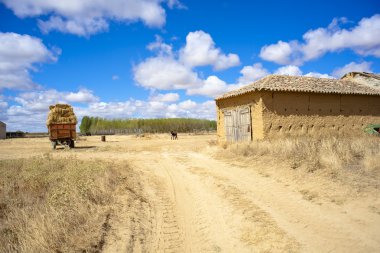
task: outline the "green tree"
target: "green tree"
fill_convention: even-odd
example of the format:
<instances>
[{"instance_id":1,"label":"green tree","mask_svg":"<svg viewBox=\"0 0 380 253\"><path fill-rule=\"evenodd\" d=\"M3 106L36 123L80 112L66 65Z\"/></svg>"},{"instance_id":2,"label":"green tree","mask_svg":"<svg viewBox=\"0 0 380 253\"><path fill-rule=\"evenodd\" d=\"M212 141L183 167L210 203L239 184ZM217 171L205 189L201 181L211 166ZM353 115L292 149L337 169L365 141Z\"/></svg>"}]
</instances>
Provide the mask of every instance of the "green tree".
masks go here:
<instances>
[{"instance_id":1,"label":"green tree","mask_svg":"<svg viewBox=\"0 0 380 253\"><path fill-rule=\"evenodd\" d=\"M92 122L90 117L86 116L85 115L82 119L81 124L79 128L81 133L84 134L88 133L90 131L91 123Z\"/></svg>"}]
</instances>

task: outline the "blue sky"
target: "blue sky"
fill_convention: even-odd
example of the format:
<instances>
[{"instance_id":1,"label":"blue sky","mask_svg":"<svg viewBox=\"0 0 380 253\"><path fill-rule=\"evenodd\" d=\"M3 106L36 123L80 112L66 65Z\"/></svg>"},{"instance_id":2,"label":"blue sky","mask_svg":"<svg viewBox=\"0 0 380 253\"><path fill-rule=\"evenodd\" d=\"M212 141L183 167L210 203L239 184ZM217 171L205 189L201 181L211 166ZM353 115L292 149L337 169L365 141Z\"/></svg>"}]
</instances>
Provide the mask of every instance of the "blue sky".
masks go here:
<instances>
[{"instance_id":1,"label":"blue sky","mask_svg":"<svg viewBox=\"0 0 380 253\"><path fill-rule=\"evenodd\" d=\"M79 119L85 115L116 118L194 117L215 119L215 96L250 83L270 74L304 75L328 78L337 78L349 71L380 72L380 3L374 0L354 1L241 1L118 0L98 1L94 4L91 0L44 1L22 0L0 0L0 119L6 123L9 130L46 131L45 121L49 105L61 102L73 104Z\"/></svg>"}]
</instances>

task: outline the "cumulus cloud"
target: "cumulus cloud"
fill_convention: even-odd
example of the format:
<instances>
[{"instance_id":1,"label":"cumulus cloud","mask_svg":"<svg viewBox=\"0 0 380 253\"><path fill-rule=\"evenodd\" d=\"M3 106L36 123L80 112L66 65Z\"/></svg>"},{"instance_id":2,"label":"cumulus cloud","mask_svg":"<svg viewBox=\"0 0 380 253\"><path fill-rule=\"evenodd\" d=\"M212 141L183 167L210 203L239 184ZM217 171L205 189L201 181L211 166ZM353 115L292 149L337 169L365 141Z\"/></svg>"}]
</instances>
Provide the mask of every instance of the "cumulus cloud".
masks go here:
<instances>
[{"instance_id":1,"label":"cumulus cloud","mask_svg":"<svg viewBox=\"0 0 380 253\"><path fill-rule=\"evenodd\" d=\"M340 28L339 25L346 22L346 19L334 19L327 28L320 28L306 32L303 36L303 42L296 41L286 42L280 41L275 44L267 45L262 48L260 53L260 57L265 60L275 62L279 64L284 64L301 65L305 62L318 58L329 52L335 52L347 49L351 49L356 53L363 56L371 56L380 57L380 15L378 14L371 17L361 19L357 25L349 29Z\"/></svg>"},{"instance_id":2,"label":"cumulus cloud","mask_svg":"<svg viewBox=\"0 0 380 253\"><path fill-rule=\"evenodd\" d=\"M165 10L162 5L162 2L166 2L170 8L181 8L184 6L177 0L160 1L154 0L100 0L96 1L88 0L43 1L27 0L0 0L19 17L42 17L39 21L39 26L43 32L48 32L55 30L67 33L75 34L81 36L88 36L108 29L109 22L113 20L128 23L141 21L146 25L150 27L161 27L165 24L166 16Z\"/></svg>"},{"instance_id":3,"label":"cumulus cloud","mask_svg":"<svg viewBox=\"0 0 380 253\"><path fill-rule=\"evenodd\" d=\"M76 103L86 103L95 102L99 100L99 98L95 96L91 90L85 89L81 89L77 92L72 92L60 94L61 96L62 94L63 98L69 102Z\"/></svg>"},{"instance_id":4,"label":"cumulus cloud","mask_svg":"<svg viewBox=\"0 0 380 253\"><path fill-rule=\"evenodd\" d=\"M302 75L302 72L299 67L293 65L289 65L287 66L281 67L276 70L275 73L276 74L283 75L300 76Z\"/></svg>"},{"instance_id":5,"label":"cumulus cloud","mask_svg":"<svg viewBox=\"0 0 380 253\"><path fill-rule=\"evenodd\" d=\"M267 45L262 48L260 52L260 57L265 60L275 62L279 64L289 64L293 61L290 58L293 53L297 51L298 47L298 43L294 42L292 43L284 42L280 40L277 44Z\"/></svg>"},{"instance_id":6,"label":"cumulus cloud","mask_svg":"<svg viewBox=\"0 0 380 253\"><path fill-rule=\"evenodd\" d=\"M30 72L35 71L38 64L49 62L53 62L57 60L57 53L52 50L50 50L44 45L40 39L27 35L22 35L14 33L0 33L0 90L5 88L12 89L28 89L35 88L37 85L30 79Z\"/></svg>"},{"instance_id":7,"label":"cumulus cloud","mask_svg":"<svg viewBox=\"0 0 380 253\"><path fill-rule=\"evenodd\" d=\"M281 67L274 71L274 74L282 75L299 76L304 76L322 78L334 78L333 76L316 72L310 72L306 74L303 74L303 71L297 66L292 65L289 65Z\"/></svg>"},{"instance_id":8,"label":"cumulus cloud","mask_svg":"<svg viewBox=\"0 0 380 253\"><path fill-rule=\"evenodd\" d=\"M0 93L0 119L1 121L5 121L7 118L6 111L8 107L8 104L4 97Z\"/></svg>"},{"instance_id":9,"label":"cumulus cloud","mask_svg":"<svg viewBox=\"0 0 380 253\"><path fill-rule=\"evenodd\" d=\"M268 75L272 74L270 71L263 67L261 63L256 63L251 66L244 66L240 72L241 76L238 78L238 82L234 85L229 85L229 89L233 88L237 88L251 83ZM305 76L323 78L334 78L333 76L316 72L308 72L307 74L303 74L303 72L298 66L292 65L285 65L287 66L280 67L273 71L274 74L281 75L301 76Z\"/></svg>"},{"instance_id":10,"label":"cumulus cloud","mask_svg":"<svg viewBox=\"0 0 380 253\"><path fill-rule=\"evenodd\" d=\"M64 19L58 16L51 16L48 20L44 21L40 20L38 21L38 25L40 29L43 33L48 33L53 30L65 33L69 33L82 36L86 36L100 32L108 30L108 23L103 19L96 19L90 18L88 19L82 18Z\"/></svg>"},{"instance_id":11,"label":"cumulus cloud","mask_svg":"<svg viewBox=\"0 0 380 253\"><path fill-rule=\"evenodd\" d=\"M344 74L355 71L358 72L372 72L371 66L371 62L367 62L363 61L365 62L359 63L351 62L340 68L335 69L332 74L334 77L339 78L343 76Z\"/></svg>"},{"instance_id":12,"label":"cumulus cloud","mask_svg":"<svg viewBox=\"0 0 380 253\"><path fill-rule=\"evenodd\" d=\"M137 83L145 88L163 90L182 89L187 90L187 94L208 96L213 97L228 89L227 84L215 76L211 76L204 80L200 78L194 68L197 66L211 65L217 70L223 69L240 64L238 56L233 54L225 55L220 49L215 47L215 44L210 35L202 31L198 31L189 33L186 39L186 45L177 51L174 51L171 45L164 43L160 36L156 36L156 40L147 46L148 49L156 53L156 56L148 58L138 64L134 68L134 78Z\"/></svg>"},{"instance_id":13,"label":"cumulus cloud","mask_svg":"<svg viewBox=\"0 0 380 253\"><path fill-rule=\"evenodd\" d=\"M77 92L61 92L54 89L49 89L51 90L46 90L29 92L25 92L20 94L13 99L23 107L26 108L32 112L44 112L48 110L49 105L59 103L88 103L95 102L99 100L99 98L95 96L91 90L85 89L81 89Z\"/></svg>"},{"instance_id":14,"label":"cumulus cloud","mask_svg":"<svg viewBox=\"0 0 380 253\"><path fill-rule=\"evenodd\" d=\"M173 56L173 53L172 46L163 42L163 38L158 35L156 35L156 40L148 45L147 47L150 51L157 52L158 55L163 56Z\"/></svg>"},{"instance_id":15,"label":"cumulus cloud","mask_svg":"<svg viewBox=\"0 0 380 253\"><path fill-rule=\"evenodd\" d=\"M209 119L215 119L215 101L207 101L202 103L198 103L191 100L187 100L177 103L166 103L158 101L147 101L130 99L122 102L103 102L93 103L86 107L80 107L76 108L76 113L81 117L85 115L94 116L98 116L108 118L162 118L167 117L171 118L176 117L202 118Z\"/></svg>"},{"instance_id":16,"label":"cumulus cloud","mask_svg":"<svg viewBox=\"0 0 380 253\"><path fill-rule=\"evenodd\" d=\"M46 131L45 123L49 109L49 105L60 103L73 103L79 105L85 105L99 102L99 98L94 95L92 91L85 89L81 89L76 92L66 92L58 91L54 89L49 90L43 90L28 92L23 92L12 98L11 97L12 103L5 108L3 108L3 113L0 113L0 117L6 118L6 122L10 130L37 131Z\"/></svg>"},{"instance_id":17,"label":"cumulus cloud","mask_svg":"<svg viewBox=\"0 0 380 253\"><path fill-rule=\"evenodd\" d=\"M169 8L172 8L185 9L187 8L184 4L177 0L168 0L168 4Z\"/></svg>"},{"instance_id":18,"label":"cumulus cloud","mask_svg":"<svg viewBox=\"0 0 380 253\"><path fill-rule=\"evenodd\" d=\"M251 66L244 66L240 72L241 76L239 77L238 82L240 84L248 84L253 82L270 74L268 70L263 67L261 63L256 63Z\"/></svg>"},{"instance_id":19,"label":"cumulus cloud","mask_svg":"<svg viewBox=\"0 0 380 253\"><path fill-rule=\"evenodd\" d=\"M188 89L187 92L188 95L201 95L211 97L215 97L223 93L228 91L229 87L224 81L220 79L216 76L209 76L205 81L204 79L202 86L201 86L197 88Z\"/></svg>"},{"instance_id":20,"label":"cumulus cloud","mask_svg":"<svg viewBox=\"0 0 380 253\"><path fill-rule=\"evenodd\" d=\"M192 67L201 66L212 65L215 70L221 70L236 66L240 64L240 60L238 55L231 53L227 55L222 52L221 49L215 47L215 43L212 38L209 34L202 31L195 31L188 34L186 38L186 45L180 51L180 60L187 65Z\"/></svg>"},{"instance_id":21,"label":"cumulus cloud","mask_svg":"<svg viewBox=\"0 0 380 253\"><path fill-rule=\"evenodd\" d=\"M134 67L134 78L137 83L145 88L166 90L177 89L185 89L190 88L201 85L201 81L198 77L197 73L193 72L190 68L182 64L172 57L159 56L155 57L149 58Z\"/></svg>"},{"instance_id":22,"label":"cumulus cloud","mask_svg":"<svg viewBox=\"0 0 380 253\"><path fill-rule=\"evenodd\" d=\"M335 78L332 76L327 74L323 74L316 72L310 72L304 75L310 77L325 78Z\"/></svg>"},{"instance_id":23,"label":"cumulus cloud","mask_svg":"<svg viewBox=\"0 0 380 253\"><path fill-rule=\"evenodd\" d=\"M178 93L168 93L164 94L158 94L154 95L149 98L150 101L161 102L174 102L178 101L180 97Z\"/></svg>"}]
</instances>

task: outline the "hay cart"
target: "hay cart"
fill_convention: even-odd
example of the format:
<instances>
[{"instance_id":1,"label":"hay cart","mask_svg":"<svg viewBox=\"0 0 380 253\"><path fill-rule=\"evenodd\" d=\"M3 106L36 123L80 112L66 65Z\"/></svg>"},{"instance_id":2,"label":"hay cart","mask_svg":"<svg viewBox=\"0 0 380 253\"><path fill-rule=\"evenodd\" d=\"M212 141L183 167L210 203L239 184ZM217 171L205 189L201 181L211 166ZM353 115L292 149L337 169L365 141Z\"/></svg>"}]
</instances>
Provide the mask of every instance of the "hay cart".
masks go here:
<instances>
[{"instance_id":1,"label":"hay cart","mask_svg":"<svg viewBox=\"0 0 380 253\"><path fill-rule=\"evenodd\" d=\"M55 149L57 145L62 145L66 148L74 148L75 146L74 142L76 138L76 124L51 124L48 126L49 134L49 138L52 144L52 148Z\"/></svg>"}]
</instances>

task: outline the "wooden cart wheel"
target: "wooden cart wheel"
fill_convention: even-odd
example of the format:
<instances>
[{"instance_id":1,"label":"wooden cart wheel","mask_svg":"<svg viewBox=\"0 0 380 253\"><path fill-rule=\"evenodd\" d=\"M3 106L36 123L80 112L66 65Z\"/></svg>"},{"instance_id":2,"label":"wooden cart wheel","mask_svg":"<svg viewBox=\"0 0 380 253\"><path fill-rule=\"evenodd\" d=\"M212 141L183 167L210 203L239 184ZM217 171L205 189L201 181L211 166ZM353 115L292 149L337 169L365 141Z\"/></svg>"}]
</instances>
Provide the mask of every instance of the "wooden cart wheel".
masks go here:
<instances>
[{"instance_id":1,"label":"wooden cart wheel","mask_svg":"<svg viewBox=\"0 0 380 253\"><path fill-rule=\"evenodd\" d=\"M71 140L69 147L71 148L75 148L75 144L74 140Z\"/></svg>"},{"instance_id":2,"label":"wooden cart wheel","mask_svg":"<svg viewBox=\"0 0 380 253\"><path fill-rule=\"evenodd\" d=\"M66 149L70 149L72 144L71 145L72 141L70 140L66 140L64 143L64 148Z\"/></svg>"}]
</instances>

